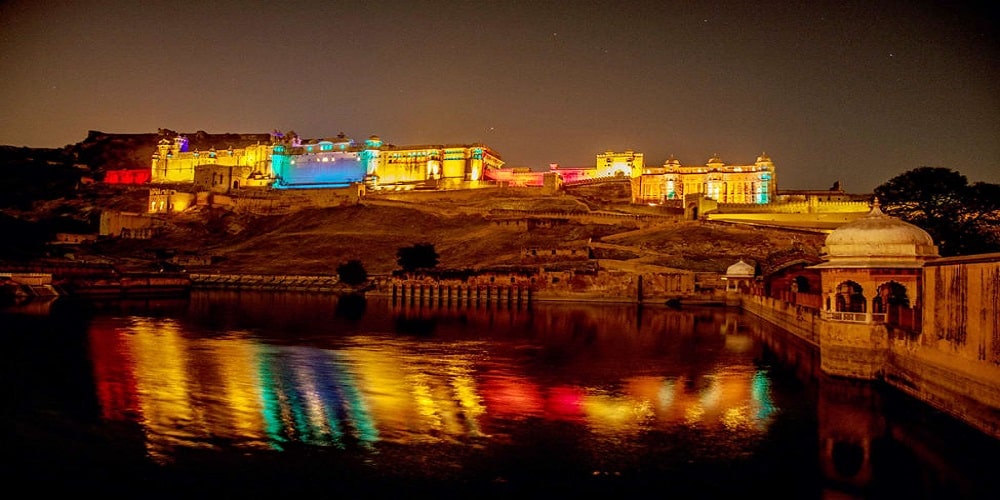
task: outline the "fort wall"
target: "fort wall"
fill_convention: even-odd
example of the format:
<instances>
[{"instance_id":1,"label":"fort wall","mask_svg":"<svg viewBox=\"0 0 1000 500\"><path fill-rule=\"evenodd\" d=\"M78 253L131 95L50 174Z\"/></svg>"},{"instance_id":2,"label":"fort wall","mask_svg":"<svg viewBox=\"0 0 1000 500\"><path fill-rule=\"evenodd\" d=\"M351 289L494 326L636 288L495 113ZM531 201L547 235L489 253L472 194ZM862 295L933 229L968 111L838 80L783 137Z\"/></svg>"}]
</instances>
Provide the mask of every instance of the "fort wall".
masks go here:
<instances>
[{"instance_id":1,"label":"fort wall","mask_svg":"<svg viewBox=\"0 0 1000 500\"><path fill-rule=\"evenodd\" d=\"M821 320L819 311L797 305L782 300L760 295L744 295L742 299L742 309L764 319L812 345L819 346L820 340L819 335L820 329L819 324Z\"/></svg>"},{"instance_id":2,"label":"fort wall","mask_svg":"<svg viewBox=\"0 0 1000 500\"><path fill-rule=\"evenodd\" d=\"M277 290L327 292L343 289L336 276L322 275L265 275L243 274L236 275L230 274L190 274L189 278L192 287L198 288L264 290Z\"/></svg>"},{"instance_id":3,"label":"fort wall","mask_svg":"<svg viewBox=\"0 0 1000 500\"><path fill-rule=\"evenodd\" d=\"M852 378L876 378L969 424L994 437L1000 436L1000 318L1000 253L977 256L940 259L925 264L922 284L923 310L922 330L910 331L885 323L859 323L832 321L823 317L820 311L774 298L744 295L741 302L744 310L780 327L795 336L819 346L821 369L826 374Z\"/></svg>"},{"instance_id":4,"label":"fort wall","mask_svg":"<svg viewBox=\"0 0 1000 500\"><path fill-rule=\"evenodd\" d=\"M944 258L925 264L923 276L923 327L919 335L889 335L889 366L885 379L892 385L996 436L1000 436L1000 253L975 256Z\"/></svg>"},{"instance_id":5,"label":"fort wall","mask_svg":"<svg viewBox=\"0 0 1000 500\"><path fill-rule=\"evenodd\" d=\"M722 203L718 205L717 213L737 212L742 213L804 214L808 213L815 214L845 214L858 213L867 214L870 210L870 204L866 201L822 201L815 198L803 201L775 202L765 204L743 203Z\"/></svg>"},{"instance_id":6,"label":"fort wall","mask_svg":"<svg viewBox=\"0 0 1000 500\"><path fill-rule=\"evenodd\" d=\"M100 222L98 235L115 237L141 239L148 239L152 237L156 229L157 220L147 214L141 214L128 212L112 211L103 211L100 216Z\"/></svg>"}]
</instances>

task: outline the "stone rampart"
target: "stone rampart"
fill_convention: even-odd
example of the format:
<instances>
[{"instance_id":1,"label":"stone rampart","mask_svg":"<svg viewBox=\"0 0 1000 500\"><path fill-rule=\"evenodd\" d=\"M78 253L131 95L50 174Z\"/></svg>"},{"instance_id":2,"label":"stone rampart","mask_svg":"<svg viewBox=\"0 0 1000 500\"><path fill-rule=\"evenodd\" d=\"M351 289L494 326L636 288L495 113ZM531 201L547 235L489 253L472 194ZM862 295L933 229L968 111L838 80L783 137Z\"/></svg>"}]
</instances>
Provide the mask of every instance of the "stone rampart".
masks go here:
<instances>
[{"instance_id":1,"label":"stone rampart","mask_svg":"<svg viewBox=\"0 0 1000 500\"><path fill-rule=\"evenodd\" d=\"M200 288L231 289L308 291L328 292L341 290L345 288L336 276L312 275L266 275L248 274L244 275L228 274L190 274L191 287Z\"/></svg>"},{"instance_id":2,"label":"stone rampart","mask_svg":"<svg viewBox=\"0 0 1000 500\"><path fill-rule=\"evenodd\" d=\"M815 346L819 346L820 318L818 311L773 298L757 295L743 295L742 300L743 309L773 324Z\"/></svg>"},{"instance_id":3,"label":"stone rampart","mask_svg":"<svg viewBox=\"0 0 1000 500\"><path fill-rule=\"evenodd\" d=\"M848 223L866 215L862 212L848 213L784 213L752 212L750 213L710 213L705 216L709 221L763 223L772 222L776 223L793 224L797 223L802 224L819 223L839 225Z\"/></svg>"},{"instance_id":4,"label":"stone rampart","mask_svg":"<svg viewBox=\"0 0 1000 500\"><path fill-rule=\"evenodd\" d=\"M880 322L834 321L821 311L775 298L744 295L742 299L743 309L819 347L821 370L827 374L841 377L879 380L969 424L989 435L1000 438L1000 297L1000 253L984 256L962 257L936 260L925 265L922 291L923 303L922 331L909 331L899 326Z\"/></svg>"},{"instance_id":5,"label":"stone rampart","mask_svg":"<svg viewBox=\"0 0 1000 500\"><path fill-rule=\"evenodd\" d=\"M797 214L843 214L858 213L865 214L869 212L871 208L867 201L855 201L839 200L823 201L812 199L805 201L776 202L765 204L747 203L743 204L731 203L719 203L716 213L734 214L739 213Z\"/></svg>"},{"instance_id":6,"label":"stone rampart","mask_svg":"<svg viewBox=\"0 0 1000 500\"><path fill-rule=\"evenodd\" d=\"M234 204L234 211L238 212L249 213L255 215L283 215L291 213L296 209L293 203L292 196L286 196L285 193L276 193L267 191L263 192L255 192L248 190L247 191L235 193L232 197Z\"/></svg>"}]
</instances>

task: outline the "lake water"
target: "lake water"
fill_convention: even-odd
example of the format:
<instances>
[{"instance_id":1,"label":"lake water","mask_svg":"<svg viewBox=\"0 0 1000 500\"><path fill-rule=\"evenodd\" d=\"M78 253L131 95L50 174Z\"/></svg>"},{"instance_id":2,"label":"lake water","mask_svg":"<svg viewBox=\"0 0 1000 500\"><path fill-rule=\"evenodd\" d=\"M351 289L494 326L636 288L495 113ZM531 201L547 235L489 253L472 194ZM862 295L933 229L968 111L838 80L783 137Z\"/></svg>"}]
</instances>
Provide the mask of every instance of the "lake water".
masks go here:
<instances>
[{"instance_id":1,"label":"lake water","mask_svg":"<svg viewBox=\"0 0 1000 500\"><path fill-rule=\"evenodd\" d=\"M321 294L196 291L189 298L172 300L83 302L60 299L49 306L2 311L4 372L8 392L4 425L14 460L7 473L37 494L85 491L109 496L156 497L235 495L363 498L384 496L561 498L581 494L615 498L628 494L689 498L739 497L818 498L988 498L998 490L998 443L922 405L881 387L820 376L816 351L751 316L723 308L681 309L618 304L442 305L399 304L387 298L343 299Z\"/></svg>"}]
</instances>

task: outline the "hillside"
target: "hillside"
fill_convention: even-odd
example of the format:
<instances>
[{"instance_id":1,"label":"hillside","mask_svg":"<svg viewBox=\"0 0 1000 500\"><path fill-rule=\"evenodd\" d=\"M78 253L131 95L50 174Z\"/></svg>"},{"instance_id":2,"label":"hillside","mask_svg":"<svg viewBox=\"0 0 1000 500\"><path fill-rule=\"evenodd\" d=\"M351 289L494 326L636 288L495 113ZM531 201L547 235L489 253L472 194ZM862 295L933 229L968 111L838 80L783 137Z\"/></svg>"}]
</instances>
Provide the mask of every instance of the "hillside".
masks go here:
<instances>
[{"instance_id":1,"label":"hillside","mask_svg":"<svg viewBox=\"0 0 1000 500\"><path fill-rule=\"evenodd\" d=\"M141 187L109 186L99 182L106 169L144 166L157 141L167 135L161 134L108 134L92 131L83 142L60 149L1 148L0 153L0 229L15 236L0 246L0 260L22 260L40 256L112 263L122 269L158 269L169 255L195 256L213 261L210 267L184 264L190 271L309 274L334 274L338 263L359 258L371 274L386 274L397 268L396 253L399 248L425 242L434 244L443 269L474 269L504 266L571 266L584 264L587 256L617 269L655 266L721 273L739 258L752 263L766 262L772 254L793 248L802 253L817 255L823 234L758 228L733 224L680 221L666 217L673 214L657 207L629 205L628 183L576 187L558 195L543 195L534 190L496 189L368 195L360 206L304 209L287 215L255 216L201 207L163 218L160 234L152 240L105 240L79 247L44 247L57 232L96 233L102 210L146 212L148 190ZM205 148L220 141L238 143L253 139L252 135L198 133L192 135L192 145ZM658 215L661 225L639 229L634 220L585 216L594 213ZM581 251L565 262L551 256L552 250L571 248Z\"/></svg>"},{"instance_id":2,"label":"hillside","mask_svg":"<svg viewBox=\"0 0 1000 500\"><path fill-rule=\"evenodd\" d=\"M353 259L361 260L370 274L385 274L397 269L396 256L397 249L417 243L433 243L440 256L440 267L448 269L477 269L510 266L554 266L581 265L585 257L569 260L526 256L525 250L538 249L540 255L548 255L553 248L591 248L591 257L619 269L638 264L721 273L739 258L753 263L766 261L772 253L796 247L809 254L817 254L824 235L667 219L662 225L638 230L634 224L585 222L570 215L587 210L583 201L568 195L551 197L471 192L418 196L407 202L404 194L390 197L372 196L360 205L335 208L309 208L286 215L254 216L201 207L164 219L165 225L159 237L153 240L108 240L93 245L75 258L103 259L124 266L149 266L159 253L211 256L212 267L187 266L189 271L274 274L334 274L338 264ZM497 224L493 217L515 209L557 215L515 227ZM106 198L103 203L127 204L122 196Z\"/></svg>"}]
</instances>

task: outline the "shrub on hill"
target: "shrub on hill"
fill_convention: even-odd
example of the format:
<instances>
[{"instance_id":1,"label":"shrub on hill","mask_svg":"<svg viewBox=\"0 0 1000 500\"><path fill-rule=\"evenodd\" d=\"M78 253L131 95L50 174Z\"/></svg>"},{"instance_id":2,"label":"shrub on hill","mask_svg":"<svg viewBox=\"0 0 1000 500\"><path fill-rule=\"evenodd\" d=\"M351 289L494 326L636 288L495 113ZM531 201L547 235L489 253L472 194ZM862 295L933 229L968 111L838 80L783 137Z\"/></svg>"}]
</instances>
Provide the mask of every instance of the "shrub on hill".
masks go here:
<instances>
[{"instance_id":1,"label":"shrub on hill","mask_svg":"<svg viewBox=\"0 0 1000 500\"><path fill-rule=\"evenodd\" d=\"M400 248L397 252L397 262L402 269L407 272L412 272L421 269L432 269L438 265L439 256L435 249L434 245L430 243L418 243L411 246Z\"/></svg>"}]
</instances>

